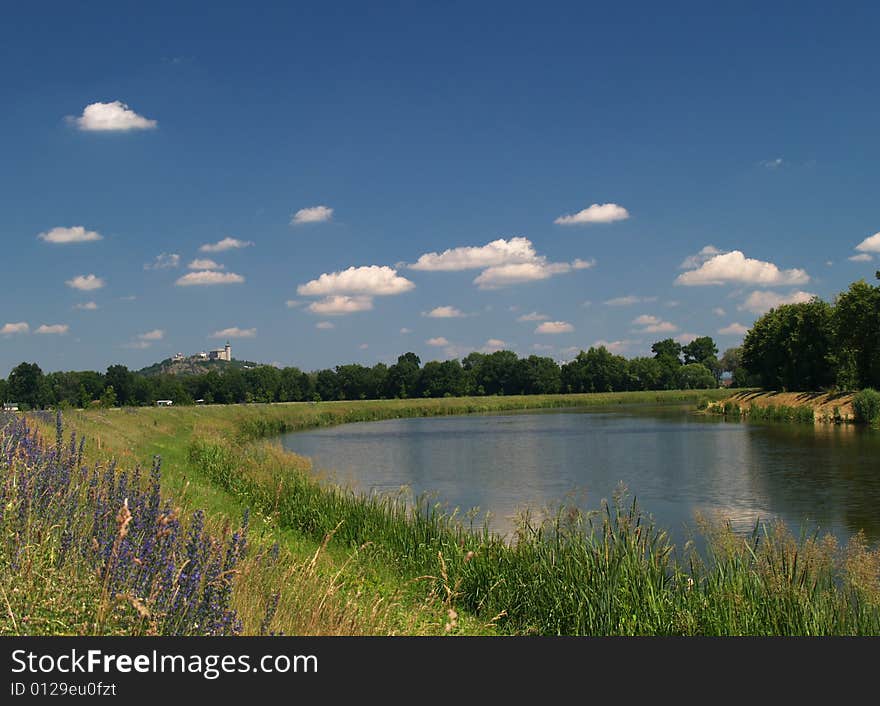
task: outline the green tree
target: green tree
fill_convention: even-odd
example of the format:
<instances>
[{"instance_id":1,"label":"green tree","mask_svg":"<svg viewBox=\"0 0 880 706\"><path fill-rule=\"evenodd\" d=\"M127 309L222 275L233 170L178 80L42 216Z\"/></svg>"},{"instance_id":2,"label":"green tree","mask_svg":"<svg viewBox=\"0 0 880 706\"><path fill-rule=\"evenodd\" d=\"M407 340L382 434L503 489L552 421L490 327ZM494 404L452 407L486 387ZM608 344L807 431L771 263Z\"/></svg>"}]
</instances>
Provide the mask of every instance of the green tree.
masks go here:
<instances>
[{"instance_id":1,"label":"green tree","mask_svg":"<svg viewBox=\"0 0 880 706\"><path fill-rule=\"evenodd\" d=\"M682 389L708 389L717 387L717 381L714 373L701 363L689 363L681 367L678 374L678 386Z\"/></svg>"},{"instance_id":2,"label":"green tree","mask_svg":"<svg viewBox=\"0 0 880 706\"><path fill-rule=\"evenodd\" d=\"M833 362L836 369L837 386L844 389L857 389L867 387L880 387L880 287L870 285L862 279L850 285L848 291L839 295L835 303L833 314L834 355Z\"/></svg>"},{"instance_id":3,"label":"green tree","mask_svg":"<svg viewBox=\"0 0 880 706\"><path fill-rule=\"evenodd\" d=\"M120 406L130 405L133 401L134 375L125 365L112 365L108 367L105 376L105 385L113 387Z\"/></svg>"},{"instance_id":4,"label":"green tree","mask_svg":"<svg viewBox=\"0 0 880 706\"><path fill-rule=\"evenodd\" d=\"M40 367L35 363L22 362L11 371L8 378L8 388L7 395L11 401L26 405L32 408L41 408L45 403L48 393L44 375Z\"/></svg>"},{"instance_id":5,"label":"green tree","mask_svg":"<svg viewBox=\"0 0 880 706\"><path fill-rule=\"evenodd\" d=\"M101 407L106 408L116 407L118 400L117 395L113 386L109 384L104 390L100 400Z\"/></svg>"}]
</instances>

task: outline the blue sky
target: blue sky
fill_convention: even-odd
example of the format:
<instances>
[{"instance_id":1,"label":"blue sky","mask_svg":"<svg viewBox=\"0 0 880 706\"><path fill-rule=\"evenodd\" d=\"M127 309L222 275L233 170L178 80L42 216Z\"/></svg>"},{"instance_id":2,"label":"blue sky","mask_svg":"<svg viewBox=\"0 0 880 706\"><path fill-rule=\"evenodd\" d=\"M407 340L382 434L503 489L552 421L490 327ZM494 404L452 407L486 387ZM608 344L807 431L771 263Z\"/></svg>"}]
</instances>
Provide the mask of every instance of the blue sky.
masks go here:
<instances>
[{"instance_id":1,"label":"blue sky","mask_svg":"<svg viewBox=\"0 0 880 706\"><path fill-rule=\"evenodd\" d=\"M152 3L148 6L97 3L7 7L0 35L0 135L0 218L5 296L0 299L0 375L24 359L48 369L101 369L118 361L135 369L178 352L191 353L232 342L235 357L312 369L348 362L390 362L409 349L430 360L501 347L564 358L599 341L628 356L644 353L659 338L712 334L722 349L740 342L742 333L767 306L816 294L827 298L878 268L880 221L876 29L880 15L877 5L775 4L773 12L750 5L606 3L325 3ZM199 250L232 239L243 248Z\"/></svg>"}]
</instances>

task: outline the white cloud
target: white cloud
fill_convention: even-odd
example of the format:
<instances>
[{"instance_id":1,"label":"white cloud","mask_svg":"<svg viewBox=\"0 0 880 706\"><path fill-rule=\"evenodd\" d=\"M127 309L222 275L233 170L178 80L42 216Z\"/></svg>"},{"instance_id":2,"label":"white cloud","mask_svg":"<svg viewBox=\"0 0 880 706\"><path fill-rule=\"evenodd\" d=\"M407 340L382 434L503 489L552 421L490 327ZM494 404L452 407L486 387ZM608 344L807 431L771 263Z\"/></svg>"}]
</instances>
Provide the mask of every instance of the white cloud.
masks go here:
<instances>
[{"instance_id":1,"label":"white cloud","mask_svg":"<svg viewBox=\"0 0 880 706\"><path fill-rule=\"evenodd\" d=\"M564 215L559 217L554 220L554 224L565 225L570 225L600 223L609 223L629 219L629 212L625 208L613 203L607 203L605 204L594 204L572 215Z\"/></svg>"},{"instance_id":2,"label":"white cloud","mask_svg":"<svg viewBox=\"0 0 880 706\"><path fill-rule=\"evenodd\" d=\"M706 245L697 254L689 256L679 265L679 269L694 269L699 267L707 261L718 255L725 254L721 250L712 245Z\"/></svg>"},{"instance_id":3,"label":"white cloud","mask_svg":"<svg viewBox=\"0 0 880 706\"><path fill-rule=\"evenodd\" d=\"M43 324L35 330L35 334L58 335L63 335L69 332L69 326L65 324Z\"/></svg>"},{"instance_id":4,"label":"white cloud","mask_svg":"<svg viewBox=\"0 0 880 706\"><path fill-rule=\"evenodd\" d=\"M144 264L144 270L155 270L177 268L180 264L180 255L175 253L168 254L162 253L156 257L153 263Z\"/></svg>"},{"instance_id":5,"label":"white cloud","mask_svg":"<svg viewBox=\"0 0 880 706\"><path fill-rule=\"evenodd\" d=\"M327 330L335 328L335 325L332 323L327 321L324 321L316 323L315 328L322 330Z\"/></svg>"},{"instance_id":6,"label":"white cloud","mask_svg":"<svg viewBox=\"0 0 880 706\"><path fill-rule=\"evenodd\" d=\"M298 308L298 307L302 306L303 302L300 300L287 300L285 304L287 308Z\"/></svg>"},{"instance_id":7,"label":"white cloud","mask_svg":"<svg viewBox=\"0 0 880 706\"><path fill-rule=\"evenodd\" d=\"M138 334L137 338L142 341L148 341L152 342L156 341L163 340L165 331L161 329L156 329L140 334Z\"/></svg>"},{"instance_id":8,"label":"white cloud","mask_svg":"<svg viewBox=\"0 0 880 706\"><path fill-rule=\"evenodd\" d=\"M627 340L618 340L614 341L598 340L591 345L596 348L603 347L605 348L610 352L617 354L621 353L628 349L632 344L637 343L637 341ZM572 353L571 349L567 349L564 352ZM576 349L574 352L578 352Z\"/></svg>"},{"instance_id":9,"label":"white cloud","mask_svg":"<svg viewBox=\"0 0 880 706\"><path fill-rule=\"evenodd\" d=\"M361 350L366 350L369 348L369 344L365 343L361 343L363 344L359 344L358 348Z\"/></svg>"},{"instance_id":10,"label":"white cloud","mask_svg":"<svg viewBox=\"0 0 880 706\"><path fill-rule=\"evenodd\" d=\"M722 335L735 335L739 336L743 335L749 331L748 327L738 323L732 323L725 327L718 330L718 333Z\"/></svg>"},{"instance_id":11,"label":"white cloud","mask_svg":"<svg viewBox=\"0 0 880 706\"><path fill-rule=\"evenodd\" d=\"M400 334L408 334L412 333L412 329L410 329L405 327L400 329Z\"/></svg>"},{"instance_id":12,"label":"white cloud","mask_svg":"<svg viewBox=\"0 0 880 706\"><path fill-rule=\"evenodd\" d=\"M227 237L215 243L205 244L199 247L199 252L221 252L233 249L239 249L249 247L255 244L251 241L245 241L230 237Z\"/></svg>"},{"instance_id":13,"label":"white cloud","mask_svg":"<svg viewBox=\"0 0 880 706\"><path fill-rule=\"evenodd\" d=\"M85 107L81 116L68 118L82 131L123 131L152 129L157 127L157 121L143 117L132 110L125 104L120 101L115 101L108 103L97 102L90 104Z\"/></svg>"},{"instance_id":14,"label":"white cloud","mask_svg":"<svg viewBox=\"0 0 880 706\"><path fill-rule=\"evenodd\" d=\"M539 261L488 267L472 281L481 289L486 290L497 289L507 286L534 281L545 280L557 274L562 274L570 272L572 268L568 263L550 263Z\"/></svg>"},{"instance_id":15,"label":"white cloud","mask_svg":"<svg viewBox=\"0 0 880 706\"><path fill-rule=\"evenodd\" d=\"M748 311L759 315L784 304L805 303L811 301L816 295L803 291L795 291L786 295L782 295L771 291L759 291L761 290L750 293L742 305L738 306L738 309Z\"/></svg>"},{"instance_id":16,"label":"white cloud","mask_svg":"<svg viewBox=\"0 0 880 706\"><path fill-rule=\"evenodd\" d=\"M555 346L548 344L536 343L531 346L532 350L541 351L551 351L555 349Z\"/></svg>"},{"instance_id":17,"label":"white cloud","mask_svg":"<svg viewBox=\"0 0 880 706\"><path fill-rule=\"evenodd\" d=\"M506 349L507 344L505 341L498 339L491 338L486 341L480 352L491 353Z\"/></svg>"},{"instance_id":18,"label":"white cloud","mask_svg":"<svg viewBox=\"0 0 880 706\"><path fill-rule=\"evenodd\" d=\"M176 286L207 286L242 283L246 280L244 277L235 273L227 273L207 270L205 271L194 271L180 277L176 282Z\"/></svg>"},{"instance_id":19,"label":"white cloud","mask_svg":"<svg viewBox=\"0 0 880 706\"><path fill-rule=\"evenodd\" d=\"M859 262L868 262L873 260L872 255L867 253L862 253L848 257L848 261Z\"/></svg>"},{"instance_id":20,"label":"white cloud","mask_svg":"<svg viewBox=\"0 0 880 706\"><path fill-rule=\"evenodd\" d=\"M866 238L858 245L857 245L855 249L861 252L872 253L880 253L880 232Z\"/></svg>"},{"instance_id":21,"label":"white cloud","mask_svg":"<svg viewBox=\"0 0 880 706\"><path fill-rule=\"evenodd\" d=\"M712 309L712 313L716 315L717 316L723 316L727 315L724 309L720 307L716 307Z\"/></svg>"},{"instance_id":22,"label":"white cloud","mask_svg":"<svg viewBox=\"0 0 880 706\"><path fill-rule=\"evenodd\" d=\"M210 338L217 339L242 338L254 338L256 335L256 328L250 328L244 329L237 327L230 327L215 332L211 334Z\"/></svg>"},{"instance_id":23,"label":"white cloud","mask_svg":"<svg viewBox=\"0 0 880 706\"><path fill-rule=\"evenodd\" d=\"M322 274L319 278L298 286L297 293L304 296L325 296L340 294L375 296L396 295L410 290L415 287L413 282L397 274L396 270L389 266L374 266L350 267L343 271Z\"/></svg>"},{"instance_id":24,"label":"white cloud","mask_svg":"<svg viewBox=\"0 0 880 706\"><path fill-rule=\"evenodd\" d=\"M628 306L640 303L649 303L657 301L657 297L645 297L634 295L628 295L610 299L603 302L605 305L612 306Z\"/></svg>"},{"instance_id":25,"label":"white cloud","mask_svg":"<svg viewBox=\"0 0 880 706\"><path fill-rule=\"evenodd\" d=\"M780 167L784 164L784 160L780 157L775 158L761 161L760 164L766 168L771 169L776 169Z\"/></svg>"},{"instance_id":26,"label":"white cloud","mask_svg":"<svg viewBox=\"0 0 880 706\"><path fill-rule=\"evenodd\" d=\"M292 218L290 224L295 225L310 223L325 222L331 220L335 209L320 205L319 206L304 208L297 211Z\"/></svg>"},{"instance_id":27,"label":"white cloud","mask_svg":"<svg viewBox=\"0 0 880 706\"><path fill-rule=\"evenodd\" d=\"M683 345L687 345L699 337L698 334L692 333L683 333L674 337L674 341L675 340Z\"/></svg>"},{"instance_id":28,"label":"white cloud","mask_svg":"<svg viewBox=\"0 0 880 706\"><path fill-rule=\"evenodd\" d=\"M452 306L439 306L426 313L424 311L422 315L431 318L460 318L466 316L465 314L458 309Z\"/></svg>"},{"instance_id":29,"label":"white cloud","mask_svg":"<svg viewBox=\"0 0 880 706\"><path fill-rule=\"evenodd\" d=\"M106 285L103 279L92 274L80 275L66 281L67 285L72 288L83 291L89 291L99 289Z\"/></svg>"},{"instance_id":30,"label":"white cloud","mask_svg":"<svg viewBox=\"0 0 880 706\"><path fill-rule=\"evenodd\" d=\"M516 320L519 322L544 321L549 319L550 317L544 314L535 311L530 313L519 316Z\"/></svg>"},{"instance_id":31,"label":"white cloud","mask_svg":"<svg viewBox=\"0 0 880 706\"><path fill-rule=\"evenodd\" d=\"M675 280L676 284L688 286L721 285L730 283L745 284L755 284L767 286L779 286L805 284L810 279L807 273L801 269L780 270L775 264L745 257L741 251L735 250L728 253L713 256L697 268L679 275Z\"/></svg>"},{"instance_id":32,"label":"white cloud","mask_svg":"<svg viewBox=\"0 0 880 706\"><path fill-rule=\"evenodd\" d=\"M124 348L139 350L143 350L148 348L153 344L149 341L136 341L134 342L129 342L121 345Z\"/></svg>"},{"instance_id":33,"label":"white cloud","mask_svg":"<svg viewBox=\"0 0 880 706\"><path fill-rule=\"evenodd\" d=\"M483 246L471 246L448 249L441 253L433 252L421 255L415 264L409 265L411 269L427 271L461 271L471 269L478 269L509 264L531 262L539 259L531 241L523 237L514 237L509 240L499 239L490 242Z\"/></svg>"},{"instance_id":34,"label":"white cloud","mask_svg":"<svg viewBox=\"0 0 880 706\"><path fill-rule=\"evenodd\" d=\"M1 329L0 327L0 335L8 336L8 335L28 333L30 330L29 324L25 322L19 322L15 323L5 323Z\"/></svg>"},{"instance_id":35,"label":"white cloud","mask_svg":"<svg viewBox=\"0 0 880 706\"><path fill-rule=\"evenodd\" d=\"M571 268L574 270L579 270L590 269L596 265L596 259L584 260L577 258L571 263Z\"/></svg>"},{"instance_id":36,"label":"white cloud","mask_svg":"<svg viewBox=\"0 0 880 706\"><path fill-rule=\"evenodd\" d=\"M98 241L104 239L101 235L95 231L88 231L82 226L75 226L73 227L56 227L46 232L40 233L37 237L49 243L63 244Z\"/></svg>"},{"instance_id":37,"label":"white cloud","mask_svg":"<svg viewBox=\"0 0 880 706\"><path fill-rule=\"evenodd\" d=\"M96 310L99 308L95 301L90 301L88 302L75 304L73 308L78 310L82 310L91 311Z\"/></svg>"},{"instance_id":38,"label":"white cloud","mask_svg":"<svg viewBox=\"0 0 880 706\"><path fill-rule=\"evenodd\" d=\"M373 310L373 299L369 296L362 296L332 295L312 303L308 306L308 310L313 313L327 315L342 315L362 311Z\"/></svg>"},{"instance_id":39,"label":"white cloud","mask_svg":"<svg viewBox=\"0 0 880 706\"><path fill-rule=\"evenodd\" d=\"M644 327L640 330L644 333L663 333L677 331L678 327L670 322L664 321L657 317L652 315L641 315L632 321L634 325Z\"/></svg>"},{"instance_id":40,"label":"white cloud","mask_svg":"<svg viewBox=\"0 0 880 706\"><path fill-rule=\"evenodd\" d=\"M187 265L188 269L195 270L221 270L225 269L224 265L218 263L211 259L205 258L196 258Z\"/></svg>"},{"instance_id":41,"label":"white cloud","mask_svg":"<svg viewBox=\"0 0 880 706\"><path fill-rule=\"evenodd\" d=\"M537 326L535 330L535 334L561 334L575 331L573 325L567 322L561 321L545 321Z\"/></svg>"},{"instance_id":42,"label":"white cloud","mask_svg":"<svg viewBox=\"0 0 880 706\"><path fill-rule=\"evenodd\" d=\"M427 340L426 343L428 345L438 347L449 346L450 342L444 337L435 337Z\"/></svg>"}]
</instances>

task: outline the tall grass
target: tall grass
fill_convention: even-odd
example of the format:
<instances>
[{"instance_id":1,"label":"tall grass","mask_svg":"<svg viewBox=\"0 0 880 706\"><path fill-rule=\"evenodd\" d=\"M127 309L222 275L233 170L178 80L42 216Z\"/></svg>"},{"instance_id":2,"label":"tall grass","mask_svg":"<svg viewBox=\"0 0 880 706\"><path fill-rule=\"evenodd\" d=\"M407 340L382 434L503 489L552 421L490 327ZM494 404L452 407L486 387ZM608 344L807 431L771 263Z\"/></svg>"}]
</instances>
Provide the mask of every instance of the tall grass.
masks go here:
<instances>
[{"instance_id":1,"label":"tall grass","mask_svg":"<svg viewBox=\"0 0 880 706\"><path fill-rule=\"evenodd\" d=\"M815 412L812 407L805 405L768 405L764 406L753 403L746 408L741 407L736 401L727 400L722 403L708 406L709 411L729 419L745 419L749 421L763 421L809 423L815 423Z\"/></svg>"}]
</instances>

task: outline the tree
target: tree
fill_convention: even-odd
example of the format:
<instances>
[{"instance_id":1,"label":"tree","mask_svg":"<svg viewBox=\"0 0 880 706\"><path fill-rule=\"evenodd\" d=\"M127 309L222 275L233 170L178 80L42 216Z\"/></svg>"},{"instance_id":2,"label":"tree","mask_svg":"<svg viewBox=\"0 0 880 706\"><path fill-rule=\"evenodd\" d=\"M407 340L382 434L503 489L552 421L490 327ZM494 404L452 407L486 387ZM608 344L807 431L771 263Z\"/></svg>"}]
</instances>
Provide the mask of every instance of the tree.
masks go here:
<instances>
[{"instance_id":1,"label":"tree","mask_svg":"<svg viewBox=\"0 0 880 706\"><path fill-rule=\"evenodd\" d=\"M405 398L413 394L417 386L421 361L415 353L408 352L398 357L397 363L389 367L385 384L384 396L391 398Z\"/></svg>"},{"instance_id":2,"label":"tree","mask_svg":"<svg viewBox=\"0 0 880 706\"><path fill-rule=\"evenodd\" d=\"M41 368L35 363L22 362L11 371L8 378L8 388L7 395L11 401L27 405L32 408L39 408L44 405L47 394L45 379Z\"/></svg>"},{"instance_id":3,"label":"tree","mask_svg":"<svg viewBox=\"0 0 880 706\"><path fill-rule=\"evenodd\" d=\"M717 387L717 381L714 373L701 363L691 363L682 366L679 371L678 380L678 386L682 389L708 389Z\"/></svg>"},{"instance_id":4,"label":"tree","mask_svg":"<svg viewBox=\"0 0 880 706\"><path fill-rule=\"evenodd\" d=\"M828 304L816 298L812 302L782 305L771 310L758 319L745 337L742 349L742 364L749 372L754 374L762 387L780 390L819 390L834 382L834 372L831 365L832 341L832 310Z\"/></svg>"},{"instance_id":5,"label":"tree","mask_svg":"<svg viewBox=\"0 0 880 706\"><path fill-rule=\"evenodd\" d=\"M669 338L654 343L651 350L655 354L655 358L660 366L660 374L659 385L660 389L675 389L679 385L678 376L679 369L681 366L681 357L682 345L673 339Z\"/></svg>"},{"instance_id":6,"label":"tree","mask_svg":"<svg viewBox=\"0 0 880 706\"><path fill-rule=\"evenodd\" d=\"M118 399L114 388L112 385L108 385L103 392L100 399L101 407L107 408L116 407Z\"/></svg>"},{"instance_id":7,"label":"tree","mask_svg":"<svg viewBox=\"0 0 880 706\"><path fill-rule=\"evenodd\" d=\"M833 318L834 353L833 359L838 387L844 389L857 389L867 387L880 387L880 287L870 285L862 279L850 285L848 291L838 296L834 307Z\"/></svg>"},{"instance_id":8,"label":"tree","mask_svg":"<svg viewBox=\"0 0 880 706\"><path fill-rule=\"evenodd\" d=\"M133 401L134 375L125 365L112 365L108 367L105 376L105 385L113 387L120 406L130 405Z\"/></svg>"}]
</instances>

